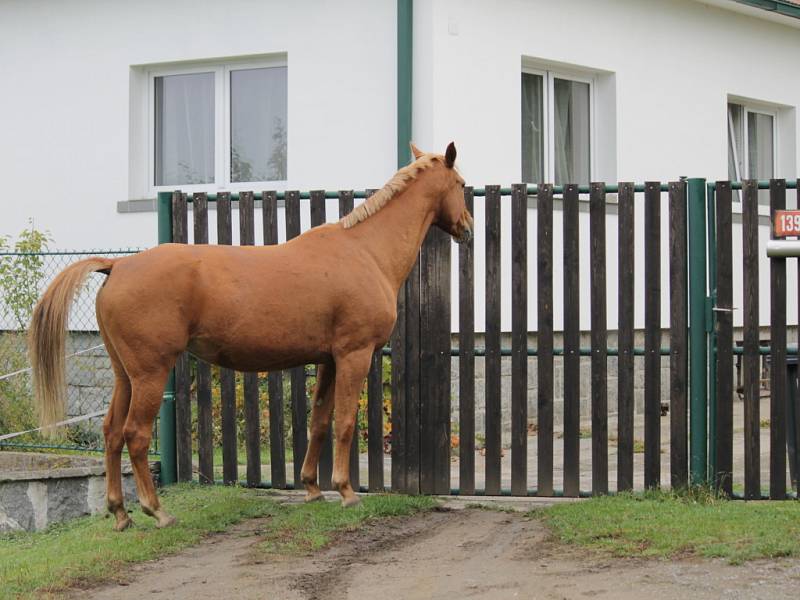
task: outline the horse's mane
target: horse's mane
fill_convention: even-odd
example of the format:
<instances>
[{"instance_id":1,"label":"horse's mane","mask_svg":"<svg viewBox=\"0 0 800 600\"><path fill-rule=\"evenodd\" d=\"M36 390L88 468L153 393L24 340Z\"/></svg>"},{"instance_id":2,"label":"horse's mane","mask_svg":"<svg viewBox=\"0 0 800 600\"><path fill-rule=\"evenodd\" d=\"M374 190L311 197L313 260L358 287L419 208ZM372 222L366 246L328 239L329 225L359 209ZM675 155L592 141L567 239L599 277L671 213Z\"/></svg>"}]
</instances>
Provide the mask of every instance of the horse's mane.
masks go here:
<instances>
[{"instance_id":1,"label":"horse's mane","mask_svg":"<svg viewBox=\"0 0 800 600\"><path fill-rule=\"evenodd\" d=\"M420 172L432 166L438 157L432 154L426 154L405 167L401 168L385 185L352 211L339 220L345 229L351 228L377 212L387 204L389 200L406 189L410 183L414 181Z\"/></svg>"}]
</instances>

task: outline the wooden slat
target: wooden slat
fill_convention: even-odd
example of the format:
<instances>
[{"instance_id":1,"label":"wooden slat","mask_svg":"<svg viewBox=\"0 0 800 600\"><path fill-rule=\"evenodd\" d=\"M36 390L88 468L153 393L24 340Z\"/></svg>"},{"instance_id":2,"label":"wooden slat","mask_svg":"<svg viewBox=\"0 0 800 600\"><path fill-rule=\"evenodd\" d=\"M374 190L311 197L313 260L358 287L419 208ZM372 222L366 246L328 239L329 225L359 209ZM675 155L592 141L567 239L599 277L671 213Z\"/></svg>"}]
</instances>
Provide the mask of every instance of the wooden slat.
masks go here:
<instances>
[{"instance_id":1,"label":"wooden slat","mask_svg":"<svg viewBox=\"0 0 800 600\"><path fill-rule=\"evenodd\" d=\"M333 429L331 424L326 437L322 444L318 468L318 482L322 490L331 490L332 486L331 482L333 466ZM312 190L310 193L310 224L312 228L322 225L326 222L326 207L325 194L324 190Z\"/></svg>"},{"instance_id":2,"label":"wooden slat","mask_svg":"<svg viewBox=\"0 0 800 600\"><path fill-rule=\"evenodd\" d=\"M527 496L527 383L527 227L527 184L516 184L512 186L511 211L511 257L512 273L511 292L512 328L511 419L512 423L511 442L511 491L513 495Z\"/></svg>"},{"instance_id":3,"label":"wooden slat","mask_svg":"<svg viewBox=\"0 0 800 600\"><path fill-rule=\"evenodd\" d=\"M307 401L305 367L301 366L290 369L291 387L292 422L293 465L295 489L299 489L302 485L301 476L302 462L306 452L307 444ZM300 199L298 191L286 191L285 196L286 237L287 241L300 235Z\"/></svg>"},{"instance_id":4,"label":"wooden slat","mask_svg":"<svg viewBox=\"0 0 800 600\"><path fill-rule=\"evenodd\" d=\"M391 486L393 491L405 493L419 493L419 455L418 448L419 434L418 395L419 373L418 369L419 335L419 261L417 260L404 284L399 288L397 303L397 319L391 339L392 360L391 375L392 398L391 407Z\"/></svg>"},{"instance_id":5,"label":"wooden slat","mask_svg":"<svg viewBox=\"0 0 800 600\"><path fill-rule=\"evenodd\" d=\"M450 490L450 352L450 256L451 246L450 235L435 227L429 231L420 253L420 351L420 492L425 493L449 494Z\"/></svg>"},{"instance_id":6,"label":"wooden slat","mask_svg":"<svg viewBox=\"0 0 800 600\"><path fill-rule=\"evenodd\" d=\"M486 266L485 363L485 486L487 495L499 495L501 490L501 323L501 203L500 186L491 185L485 187L486 219L486 242L485 254Z\"/></svg>"},{"instance_id":7,"label":"wooden slat","mask_svg":"<svg viewBox=\"0 0 800 600\"><path fill-rule=\"evenodd\" d=\"M420 402L420 353L421 349L420 308L421 280L420 261L418 257L405 284L406 335L405 340L405 368L406 386L403 429L405 457L405 492L412 494L420 493L420 449L421 445Z\"/></svg>"},{"instance_id":8,"label":"wooden slat","mask_svg":"<svg viewBox=\"0 0 800 600\"><path fill-rule=\"evenodd\" d=\"M687 211L686 182L680 181L669 183L669 201L670 289L670 457L671 485L673 489L688 487L688 312L687 225L686 221Z\"/></svg>"},{"instance_id":9,"label":"wooden slat","mask_svg":"<svg viewBox=\"0 0 800 600\"><path fill-rule=\"evenodd\" d=\"M716 243L717 265L717 297L715 311L715 323L717 340L716 389L716 473L714 473L714 483L717 489L730 496L732 495L733 457L733 311L732 224L732 192L730 182L719 180L716 184Z\"/></svg>"},{"instance_id":10,"label":"wooden slat","mask_svg":"<svg viewBox=\"0 0 800 600\"><path fill-rule=\"evenodd\" d=\"M617 491L633 490L634 481L634 308L634 274L635 252L634 239L635 225L634 214L635 189L633 182L623 182L619 184L618 202L618 298L618 428Z\"/></svg>"},{"instance_id":11,"label":"wooden slat","mask_svg":"<svg viewBox=\"0 0 800 600\"><path fill-rule=\"evenodd\" d=\"M244 414L245 426L245 444L247 465L246 470L247 486L255 486L261 483L260 430L260 414L258 373L254 372L243 373ZM254 245L255 237L254 194L249 191L240 192L239 205L240 245Z\"/></svg>"},{"instance_id":12,"label":"wooden slat","mask_svg":"<svg viewBox=\"0 0 800 600\"><path fill-rule=\"evenodd\" d=\"M660 371L661 358L660 353L661 338L660 309L661 288L660 279L660 211L661 203L660 182L645 182L645 222L644 226L645 246L644 254L645 268L645 338L644 383L645 416L644 439L645 448L644 464L644 483L647 488L658 487L660 483L660 418L661 414Z\"/></svg>"},{"instance_id":13,"label":"wooden slat","mask_svg":"<svg viewBox=\"0 0 800 600\"><path fill-rule=\"evenodd\" d=\"M450 494L451 488L451 350L451 258L453 242L449 234L436 228L433 235L438 236L435 255L436 267L436 275L428 284L435 284L435 288L431 288L433 301L428 304L435 319L436 331L435 363L436 367L436 394L438 399L434 409L435 470L434 475L434 494Z\"/></svg>"},{"instance_id":14,"label":"wooden slat","mask_svg":"<svg viewBox=\"0 0 800 600\"><path fill-rule=\"evenodd\" d=\"M759 262L758 231L758 189L756 180L745 180L743 184L742 194L743 266L743 357L742 365L744 422L745 499L761 499L760 471L760 374L759 335Z\"/></svg>"},{"instance_id":15,"label":"wooden slat","mask_svg":"<svg viewBox=\"0 0 800 600\"><path fill-rule=\"evenodd\" d=\"M383 408L382 351L379 349L374 352L368 380L368 489L372 492L384 492L384 484L383 435ZM355 471L351 463L351 474ZM355 467L357 474L358 464L357 461ZM354 454L358 459L358 452Z\"/></svg>"},{"instance_id":16,"label":"wooden slat","mask_svg":"<svg viewBox=\"0 0 800 600\"><path fill-rule=\"evenodd\" d=\"M580 441L579 437L580 411L579 383L580 379L580 344L579 321L580 317L579 260L579 203L578 186L574 184L564 185L563 208L564 229L569 231L569 235L564 235L563 259L564 263L564 446L564 496L576 497L579 495L579 479Z\"/></svg>"},{"instance_id":17,"label":"wooden slat","mask_svg":"<svg viewBox=\"0 0 800 600\"><path fill-rule=\"evenodd\" d=\"M201 483L214 483L213 460L213 432L210 365L201 359L197 359L196 376L197 398L197 435L198 457L198 476ZM193 194L194 244L208 244L208 205L206 193L202 192Z\"/></svg>"},{"instance_id":18,"label":"wooden slat","mask_svg":"<svg viewBox=\"0 0 800 600\"><path fill-rule=\"evenodd\" d=\"M193 480L192 465L192 438L190 389L191 383L188 354L184 351L179 357L175 366L175 404L177 475L177 481L189 481ZM188 214L186 193L174 192L172 197L173 243L188 244Z\"/></svg>"},{"instance_id":19,"label":"wooden slat","mask_svg":"<svg viewBox=\"0 0 800 600\"><path fill-rule=\"evenodd\" d=\"M797 442L800 437L800 424L797 419L798 379L798 370L796 362L792 361L787 366L787 431L786 429L787 441L788 460L790 479L790 488L793 492L798 485L798 463L800 463L800 459Z\"/></svg>"},{"instance_id":20,"label":"wooden slat","mask_svg":"<svg viewBox=\"0 0 800 600\"><path fill-rule=\"evenodd\" d=\"M795 418L794 436L795 448L795 492L800 499L800 388L800 377L795 383L795 390L799 395L795 399L795 410L794 414ZM800 259L797 262L797 340L798 364L800 361ZM800 179L795 180L796 207L800 211ZM795 368L795 375L800 369L800 364Z\"/></svg>"},{"instance_id":21,"label":"wooden slat","mask_svg":"<svg viewBox=\"0 0 800 600\"><path fill-rule=\"evenodd\" d=\"M770 488L769 495L771 499L785 499L786 495L786 348L787 341L786 330L786 258L770 258L771 333L770 392ZM770 184L770 210L773 215L776 210L784 209L786 205L786 185L784 179L771 179Z\"/></svg>"},{"instance_id":22,"label":"wooden slat","mask_svg":"<svg viewBox=\"0 0 800 600\"><path fill-rule=\"evenodd\" d=\"M553 476L553 402L554 397L553 332L553 190L551 184L539 184L537 192L537 318L538 323L537 342L537 376L538 380L537 411L538 426L537 437L537 494L541 496L550 496L554 495Z\"/></svg>"},{"instance_id":23,"label":"wooden slat","mask_svg":"<svg viewBox=\"0 0 800 600\"><path fill-rule=\"evenodd\" d=\"M391 340L391 420L392 425L391 434L391 489L396 492L403 492L407 490L406 466L407 460L405 448L405 419L408 389L408 381L406 376L407 358L406 346L407 322L406 297L407 285L403 284L399 289L397 303L397 318Z\"/></svg>"},{"instance_id":24,"label":"wooden slat","mask_svg":"<svg viewBox=\"0 0 800 600\"><path fill-rule=\"evenodd\" d=\"M608 465L607 348L606 251L606 214L605 183L592 183L590 190L590 258L591 369L592 492L595 495L608 494Z\"/></svg>"},{"instance_id":25,"label":"wooden slat","mask_svg":"<svg viewBox=\"0 0 800 600\"><path fill-rule=\"evenodd\" d=\"M172 241L176 243L188 244L188 216L187 199L186 194L176 191L172 195Z\"/></svg>"},{"instance_id":26,"label":"wooden slat","mask_svg":"<svg viewBox=\"0 0 800 600\"><path fill-rule=\"evenodd\" d=\"M235 375L232 370L220 367L221 410L223 469L223 481L227 484L238 483L238 470L236 420L236 400ZM229 192L222 192L217 195L217 231L218 245L230 245L232 241L231 203Z\"/></svg>"},{"instance_id":27,"label":"wooden slat","mask_svg":"<svg viewBox=\"0 0 800 600\"><path fill-rule=\"evenodd\" d=\"M269 372L268 379L269 413L270 441L270 458L271 484L273 488L286 488L284 408L283 381L283 375L281 371ZM278 222L277 195L275 191L264 191L262 195L263 201L263 232L265 245L273 245L278 243Z\"/></svg>"},{"instance_id":28,"label":"wooden slat","mask_svg":"<svg viewBox=\"0 0 800 600\"><path fill-rule=\"evenodd\" d=\"M360 488L359 438L362 436L359 430L359 421L357 417L350 452L350 474L351 484L356 491ZM341 218L348 214L353 210L354 202L354 196L352 191L340 191L338 194L338 203L339 217ZM382 465L381 467L381 490L373 490L376 491L382 491ZM383 455L381 451L380 459L382 464ZM382 431L381 433L381 444L382 442Z\"/></svg>"},{"instance_id":29,"label":"wooden slat","mask_svg":"<svg viewBox=\"0 0 800 600\"><path fill-rule=\"evenodd\" d=\"M475 362L474 351L475 345L474 326L474 238L468 242L459 245L459 494L470 495L475 493ZM466 208L473 214L474 196L473 187L466 187L464 191Z\"/></svg>"}]
</instances>

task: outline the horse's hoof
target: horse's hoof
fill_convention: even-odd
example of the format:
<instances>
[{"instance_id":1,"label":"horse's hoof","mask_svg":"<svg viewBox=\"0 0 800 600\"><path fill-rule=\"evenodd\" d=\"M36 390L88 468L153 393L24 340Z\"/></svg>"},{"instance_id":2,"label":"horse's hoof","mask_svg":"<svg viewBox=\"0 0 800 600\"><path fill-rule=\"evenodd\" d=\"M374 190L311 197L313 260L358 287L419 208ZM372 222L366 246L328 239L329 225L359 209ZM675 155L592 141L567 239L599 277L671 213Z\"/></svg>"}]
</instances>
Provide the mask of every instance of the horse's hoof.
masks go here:
<instances>
[{"instance_id":1,"label":"horse's hoof","mask_svg":"<svg viewBox=\"0 0 800 600\"><path fill-rule=\"evenodd\" d=\"M313 494L307 494L304 499L305 503L324 502L326 497L321 493L315 493Z\"/></svg>"},{"instance_id":2,"label":"horse's hoof","mask_svg":"<svg viewBox=\"0 0 800 600\"><path fill-rule=\"evenodd\" d=\"M167 513L163 513L159 515L158 514L158 518L156 526L158 528L164 528L169 527L173 525L177 522L177 519L173 516Z\"/></svg>"},{"instance_id":3,"label":"horse's hoof","mask_svg":"<svg viewBox=\"0 0 800 600\"><path fill-rule=\"evenodd\" d=\"M133 526L134 524L133 520L128 517L124 517L126 518L117 521L114 527L115 531L121 532Z\"/></svg>"},{"instance_id":4,"label":"horse's hoof","mask_svg":"<svg viewBox=\"0 0 800 600\"><path fill-rule=\"evenodd\" d=\"M358 496L354 495L348 498L343 498L341 503L344 508L354 507L359 505L361 503L361 499Z\"/></svg>"}]
</instances>

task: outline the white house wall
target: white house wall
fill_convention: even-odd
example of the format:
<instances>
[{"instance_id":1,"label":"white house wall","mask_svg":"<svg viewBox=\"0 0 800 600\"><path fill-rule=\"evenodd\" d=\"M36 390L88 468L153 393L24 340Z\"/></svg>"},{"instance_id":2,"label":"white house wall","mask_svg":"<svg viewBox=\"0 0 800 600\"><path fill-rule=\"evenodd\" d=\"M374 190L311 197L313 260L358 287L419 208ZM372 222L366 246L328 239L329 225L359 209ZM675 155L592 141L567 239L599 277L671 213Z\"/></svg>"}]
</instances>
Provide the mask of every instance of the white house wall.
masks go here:
<instances>
[{"instance_id":1,"label":"white house wall","mask_svg":"<svg viewBox=\"0 0 800 600\"><path fill-rule=\"evenodd\" d=\"M0 78L4 83L0 98L2 193L3 214L0 234L16 234L32 218L38 228L50 230L59 248L148 246L156 244L156 213L118 214L117 201L142 198L129 173L130 123L132 70L143 65L281 54L288 58L288 180L283 188L292 189L377 187L396 170L396 9L394 1L377 2L308 0L302 2L230 0L138 1L73 0L69 2L16 0L0 2Z\"/></svg>"},{"instance_id":2,"label":"white house wall","mask_svg":"<svg viewBox=\"0 0 800 600\"><path fill-rule=\"evenodd\" d=\"M32 218L37 228L50 230L59 248L150 246L156 243L156 213L117 213L117 201L141 199L135 156L139 143L131 134L131 119L137 119L136 73L145 65L281 54L288 62L288 181L278 189L360 189L382 185L396 167L396 1L214 2L209 0L133 2L16 0L0 3L0 76L8 87L0 97L0 167L3 181L1 234L16 234ZM739 13L739 4L728 3L732 10L688 0L547 1L417 0L414 5L413 137L423 149L442 151L451 139L457 142L460 168L471 185L512 184L520 179L520 75L523 59L599 72L596 136L611 140L595 151L595 180L673 180L682 175L727 179L726 106L729 94L782 106L777 176L798 176L796 107L800 102L800 79L795 77L800 48L800 29ZM616 216L608 215L608 326L616 328ZM581 211L581 329L589 328L588 214ZM562 325L561 213L556 209L554 237L555 328ZM476 244L476 326L483 330L483 230L478 228ZM509 239L503 235L503 329L510 329ZM534 252L528 260L529 329L536 329L536 268ZM637 326L643 326L643 252L636 252ZM761 269L761 321L769 322L768 269L765 260ZM741 234L734 226L734 290L741 290ZM668 325L668 262L662 253L662 324ZM642 249L643 210L637 197L637 248ZM535 211L529 212L529 248L536 246ZM667 241L666 193L662 205L662 240ZM796 270L790 260L788 289L797 290ZM505 206L501 225L505 235L510 231L510 211ZM796 318L795 302L789 301L789 320ZM303 202L303 226L308 227L308 206ZM328 203L329 220L335 218L335 202ZM456 261L452 297L457 298ZM482 199L475 199L480 224ZM761 230L762 247L767 235L766 223ZM452 323L457 328L457 302Z\"/></svg>"},{"instance_id":3,"label":"white house wall","mask_svg":"<svg viewBox=\"0 0 800 600\"><path fill-rule=\"evenodd\" d=\"M796 150L798 131L794 109L800 102L800 79L793 77L800 54L800 30L791 27L690 0L655 0L485 3L477 0L439 0L416 12L415 28L432 32L415 43L415 109L425 102L424 117L414 122L414 136L438 149L452 139L458 142L460 168L468 181L481 186L488 183L508 185L521 179L520 138L520 76L523 59L613 74L616 87L616 148L596 148L595 179L615 181L676 180L681 176L727 179L727 103L729 94L788 107L779 126L779 153L775 176L791 178L799 174ZM616 216L608 216L608 326L613 330L617 322ZM636 264L636 327L643 327L643 212L641 195L637 195ZM588 214L581 212L581 329L589 329ZM560 210L554 216L554 285L555 327L560 328L562 299ZM478 230L476 242L476 326L484 329L483 232ZM510 244L504 235L502 328L510 330ZM528 263L529 329L536 328L536 267L534 254ZM769 276L766 258L761 267L760 319L764 325L769 321ZM669 326L668 265L665 245L662 255L662 325ZM734 238L735 298L741 292L741 232L735 225ZM668 234L666 192L662 202L662 239L666 245ZM529 215L529 243L535 244L535 212ZM796 290L796 270L790 260L788 290ZM505 210L501 226L504 233L510 232L510 212ZM789 301L788 319L796 319L796 303ZM764 223L760 233L762 253L768 229ZM794 191L788 191L789 205L794 206ZM457 285L457 269L453 267L454 291ZM741 323L741 310L734 317L736 325ZM614 152L613 162L605 155Z\"/></svg>"}]
</instances>

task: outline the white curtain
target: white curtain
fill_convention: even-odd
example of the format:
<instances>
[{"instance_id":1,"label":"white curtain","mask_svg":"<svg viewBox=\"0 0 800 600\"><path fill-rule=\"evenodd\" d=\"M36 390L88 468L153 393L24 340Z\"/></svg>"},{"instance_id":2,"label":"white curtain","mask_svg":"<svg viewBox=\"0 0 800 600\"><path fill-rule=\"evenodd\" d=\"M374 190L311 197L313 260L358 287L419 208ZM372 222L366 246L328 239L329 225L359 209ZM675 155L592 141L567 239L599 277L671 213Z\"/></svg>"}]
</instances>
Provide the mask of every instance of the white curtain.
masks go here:
<instances>
[{"instance_id":1,"label":"white curtain","mask_svg":"<svg viewBox=\"0 0 800 600\"><path fill-rule=\"evenodd\" d=\"M534 74L522 73L522 128L521 132L522 146L522 181L526 183L538 183L544 181L544 165L543 161L544 145L543 112L543 76Z\"/></svg>"},{"instance_id":2,"label":"white curtain","mask_svg":"<svg viewBox=\"0 0 800 600\"><path fill-rule=\"evenodd\" d=\"M214 183L214 148L215 142L214 113L214 72L155 77L155 185L178 185Z\"/></svg>"},{"instance_id":3,"label":"white curtain","mask_svg":"<svg viewBox=\"0 0 800 600\"><path fill-rule=\"evenodd\" d=\"M554 122L555 184L562 185L567 183L588 184L590 179L590 101L589 84L555 78L554 83Z\"/></svg>"},{"instance_id":4,"label":"white curtain","mask_svg":"<svg viewBox=\"0 0 800 600\"><path fill-rule=\"evenodd\" d=\"M748 139L749 177L757 179L768 179L774 177L773 134L773 117L762 113L748 112Z\"/></svg>"},{"instance_id":5,"label":"white curtain","mask_svg":"<svg viewBox=\"0 0 800 600\"><path fill-rule=\"evenodd\" d=\"M747 115L748 139L748 177L755 179L771 179L774 175L773 116L749 111ZM763 205L769 205L769 190L759 190L759 203Z\"/></svg>"}]
</instances>

